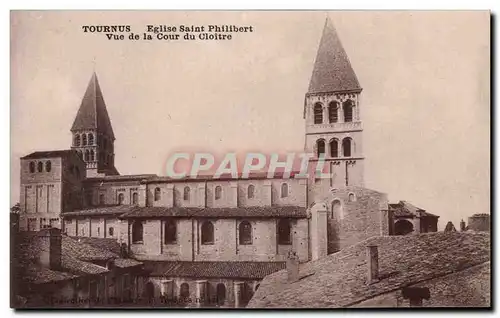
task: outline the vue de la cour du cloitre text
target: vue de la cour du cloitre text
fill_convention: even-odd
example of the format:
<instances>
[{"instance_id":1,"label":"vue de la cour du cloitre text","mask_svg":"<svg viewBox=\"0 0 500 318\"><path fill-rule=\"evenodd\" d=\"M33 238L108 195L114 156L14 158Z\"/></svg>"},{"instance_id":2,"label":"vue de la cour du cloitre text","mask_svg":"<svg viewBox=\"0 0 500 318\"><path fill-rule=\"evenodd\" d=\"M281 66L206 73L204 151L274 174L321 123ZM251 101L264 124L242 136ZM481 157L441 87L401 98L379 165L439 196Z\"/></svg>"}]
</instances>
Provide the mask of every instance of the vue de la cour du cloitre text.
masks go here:
<instances>
[{"instance_id":1,"label":"vue de la cour du cloitre text","mask_svg":"<svg viewBox=\"0 0 500 318\"><path fill-rule=\"evenodd\" d=\"M134 32L130 25L83 25L82 29L84 33L96 33L105 35L108 40L156 40L167 41L190 40L200 40L204 41L217 40L232 40L236 34L249 33L254 33L254 27L249 25L245 26L229 24L217 25L213 24L205 25L167 25L165 24L157 25L147 24L141 32Z\"/></svg>"}]
</instances>

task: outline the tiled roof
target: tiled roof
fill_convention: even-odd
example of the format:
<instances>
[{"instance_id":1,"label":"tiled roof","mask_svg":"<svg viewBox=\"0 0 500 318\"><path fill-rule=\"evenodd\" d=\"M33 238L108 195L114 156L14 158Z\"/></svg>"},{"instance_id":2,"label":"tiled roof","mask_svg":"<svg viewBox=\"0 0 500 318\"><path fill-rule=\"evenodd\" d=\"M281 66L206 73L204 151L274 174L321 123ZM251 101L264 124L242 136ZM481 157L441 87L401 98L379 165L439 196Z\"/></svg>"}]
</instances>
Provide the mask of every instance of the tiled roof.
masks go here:
<instances>
[{"instance_id":1,"label":"tiled roof","mask_svg":"<svg viewBox=\"0 0 500 318\"><path fill-rule=\"evenodd\" d=\"M63 235L62 238L62 255L72 255L70 256L83 261L104 261L115 258L119 258L119 255L107 250L90 245L78 240L78 238L73 238Z\"/></svg>"},{"instance_id":2,"label":"tiled roof","mask_svg":"<svg viewBox=\"0 0 500 318\"><path fill-rule=\"evenodd\" d=\"M297 206L259 206L257 207L220 208L190 208L174 207L170 208L164 207L131 207L130 212L123 214L120 218L145 218L168 217L206 217L229 218L237 217L252 218L270 218L274 217L293 218L303 218L307 217L306 208Z\"/></svg>"},{"instance_id":3,"label":"tiled roof","mask_svg":"<svg viewBox=\"0 0 500 318\"><path fill-rule=\"evenodd\" d=\"M100 274L108 272L107 268L88 262L82 261L76 258L64 255L61 258L61 264L63 269L73 274L79 275L84 274Z\"/></svg>"},{"instance_id":4,"label":"tiled roof","mask_svg":"<svg viewBox=\"0 0 500 318\"><path fill-rule=\"evenodd\" d=\"M26 266L19 266L15 268L16 272L17 282L21 282L37 284L41 284L66 280L72 279L78 277L71 273L64 272L60 271L55 271L32 263L30 264L23 264Z\"/></svg>"},{"instance_id":5,"label":"tiled roof","mask_svg":"<svg viewBox=\"0 0 500 318\"><path fill-rule=\"evenodd\" d=\"M126 205L112 205L108 206L104 206L87 209L61 213L63 217L74 216L93 216L120 215L124 213L129 212L132 206Z\"/></svg>"},{"instance_id":6,"label":"tiled roof","mask_svg":"<svg viewBox=\"0 0 500 318\"><path fill-rule=\"evenodd\" d=\"M349 59L344 49L333 25L327 17L324 27L309 86L308 93L338 92L343 91L361 91L360 85L349 61Z\"/></svg>"},{"instance_id":7,"label":"tiled roof","mask_svg":"<svg viewBox=\"0 0 500 318\"><path fill-rule=\"evenodd\" d=\"M285 268L285 262L183 262L161 261L144 261L144 269L150 273L150 276L177 277L221 278L257 279L261 279L265 276Z\"/></svg>"},{"instance_id":8,"label":"tiled roof","mask_svg":"<svg viewBox=\"0 0 500 318\"><path fill-rule=\"evenodd\" d=\"M117 255L120 255L121 250L120 249L120 245L117 240L118 239L111 238L107 238L87 237L76 237L74 238L82 243L87 244L99 249L103 249L111 252Z\"/></svg>"},{"instance_id":9,"label":"tiled roof","mask_svg":"<svg viewBox=\"0 0 500 318\"><path fill-rule=\"evenodd\" d=\"M428 217L435 217L439 218L439 216L426 212L425 210L417 207L413 205L406 201L401 200L400 202L393 204L389 204L389 209L393 211L393 215L396 217L412 217L416 216L417 211L421 213L421 216Z\"/></svg>"},{"instance_id":10,"label":"tiled roof","mask_svg":"<svg viewBox=\"0 0 500 318\"><path fill-rule=\"evenodd\" d=\"M60 271L56 271L43 267L38 264L37 254L39 253L37 244L32 244L34 238L43 234L50 230L45 229L38 232L21 232L14 236L14 255L11 261L15 272L16 281L20 282L40 284L75 278L82 275L91 275L100 274L108 272L107 268L91 263L97 261L105 261L113 259L115 267L124 268L141 265L142 263L133 259L127 259L119 258L120 247L115 239L105 238L73 238L62 234L61 249L61 266Z\"/></svg>"},{"instance_id":11,"label":"tiled roof","mask_svg":"<svg viewBox=\"0 0 500 318\"><path fill-rule=\"evenodd\" d=\"M143 264L143 263L133 259L127 259L119 258L114 260L114 264L116 267L123 268L138 266Z\"/></svg>"},{"instance_id":12,"label":"tiled roof","mask_svg":"<svg viewBox=\"0 0 500 318\"><path fill-rule=\"evenodd\" d=\"M106 107L102 92L95 72L94 72L85 93L71 129L71 131L95 129L99 132L107 135L114 139L114 135L110 119Z\"/></svg>"},{"instance_id":13,"label":"tiled roof","mask_svg":"<svg viewBox=\"0 0 500 318\"><path fill-rule=\"evenodd\" d=\"M37 151L23 157L20 159L31 159L52 158L57 158L61 157L65 158L71 156L79 157L76 151L72 150L53 150L51 151Z\"/></svg>"},{"instance_id":14,"label":"tiled roof","mask_svg":"<svg viewBox=\"0 0 500 318\"><path fill-rule=\"evenodd\" d=\"M91 177L86 179L85 182L96 182L103 181L101 182L110 181L129 181L131 180L140 181L144 179L149 179L158 176L154 174L138 174L136 175L111 175L96 177Z\"/></svg>"},{"instance_id":15,"label":"tiled roof","mask_svg":"<svg viewBox=\"0 0 500 318\"><path fill-rule=\"evenodd\" d=\"M301 279L293 283L287 283L285 270L268 276L262 281L259 288L249 303L249 307L283 307L304 308L346 307L376 296L430 279L458 272L490 261L490 238L489 233L447 232L437 232L416 235L398 236L374 237L317 261L306 263L300 266L300 273ZM367 269L366 254L366 247L370 243L378 246L380 281L369 285L366 284Z\"/></svg>"}]
</instances>

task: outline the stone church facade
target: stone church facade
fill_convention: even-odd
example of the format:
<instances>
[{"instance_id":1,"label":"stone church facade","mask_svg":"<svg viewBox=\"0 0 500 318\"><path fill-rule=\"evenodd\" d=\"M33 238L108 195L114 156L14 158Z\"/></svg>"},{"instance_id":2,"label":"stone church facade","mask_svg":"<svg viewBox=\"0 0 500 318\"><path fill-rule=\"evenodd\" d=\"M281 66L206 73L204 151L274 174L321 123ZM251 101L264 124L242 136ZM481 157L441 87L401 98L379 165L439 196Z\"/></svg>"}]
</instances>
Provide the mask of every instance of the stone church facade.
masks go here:
<instances>
[{"instance_id":1,"label":"stone church facade","mask_svg":"<svg viewBox=\"0 0 500 318\"><path fill-rule=\"evenodd\" d=\"M137 282L138 294L150 299L173 299L172 305L241 307L246 305L263 277L286 266L287 255L294 254L300 262L315 260L372 236L403 234L437 231L437 217L402 201L398 204L389 204L387 195L364 187L360 85L331 22L326 21L304 105L305 133L305 151L314 153L313 163L321 157L326 160L326 168L333 176L329 179L301 178L293 176L286 178L276 174L273 179L256 173L244 179L202 177L177 180L155 175L120 175L115 166L114 142L115 138L97 76L93 74L71 129L73 137L69 150L35 152L21 158L20 221L20 231L37 231L55 226L68 236L79 237L113 238L125 248L131 256L144 263L144 272ZM405 229L401 230L399 224L404 221Z\"/></svg>"}]
</instances>

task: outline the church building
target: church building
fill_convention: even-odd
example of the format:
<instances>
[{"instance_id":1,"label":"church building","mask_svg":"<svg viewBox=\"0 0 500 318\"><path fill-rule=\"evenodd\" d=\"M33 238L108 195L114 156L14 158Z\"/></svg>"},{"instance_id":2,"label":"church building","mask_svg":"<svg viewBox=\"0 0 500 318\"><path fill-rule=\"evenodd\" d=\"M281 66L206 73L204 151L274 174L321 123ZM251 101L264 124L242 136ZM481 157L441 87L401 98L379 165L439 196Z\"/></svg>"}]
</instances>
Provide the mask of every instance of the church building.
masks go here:
<instances>
[{"instance_id":1,"label":"church building","mask_svg":"<svg viewBox=\"0 0 500 318\"><path fill-rule=\"evenodd\" d=\"M332 23L327 19L320 42L308 90L305 95L303 114L305 125L304 152L313 153L312 163L324 157L331 179L323 179L275 176L271 178L258 174L245 178L188 177L178 180L152 174L136 175L120 175L115 165L114 134L97 74L92 75L71 129L72 137L70 149L35 152L21 158L20 231L35 231L55 227L70 237L112 238L125 248L130 256L144 264L143 271L135 283L141 297L155 301L161 306L159 299L168 299L172 305L195 306L245 307L264 277L285 267L285 262L291 257L302 263L318 259L374 236L406 234L437 231L438 217L404 201L390 205L386 194L364 187L364 167L361 87Z\"/></svg>"}]
</instances>

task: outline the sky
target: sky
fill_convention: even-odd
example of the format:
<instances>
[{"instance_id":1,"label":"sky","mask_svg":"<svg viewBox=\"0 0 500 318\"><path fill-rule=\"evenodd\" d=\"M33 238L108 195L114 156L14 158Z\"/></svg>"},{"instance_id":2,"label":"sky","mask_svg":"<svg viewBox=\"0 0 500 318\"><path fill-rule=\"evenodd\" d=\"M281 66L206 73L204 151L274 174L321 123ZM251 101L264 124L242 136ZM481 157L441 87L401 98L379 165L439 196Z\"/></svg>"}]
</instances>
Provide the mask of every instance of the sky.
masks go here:
<instances>
[{"instance_id":1,"label":"sky","mask_svg":"<svg viewBox=\"0 0 500 318\"><path fill-rule=\"evenodd\" d=\"M364 128L365 186L388 194L391 202L406 200L432 213L440 215L440 229L451 220L458 229L459 221L473 214L490 212L490 12L360 11L255 12L135 11L37 11L39 12L11 12L11 204L19 201L19 158L36 150L68 149L71 143L71 126L93 71L97 73L115 133L116 165L121 174L164 173L164 165L170 154L179 151L203 151L215 153L259 151L263 153L301 151L304 145L303 105L326 15L332 20L362 87L360 110ZM253 26L253 33L234 34L231 41L110 41L103 33L83 33L83 25L130 25L131 32L142 35L148 25L209 25Z\"/></svg>"}]
</instances>

